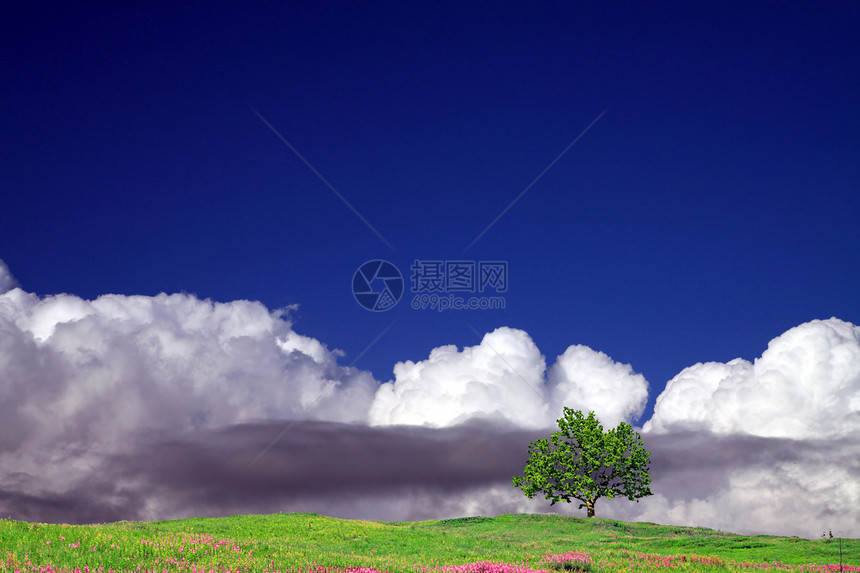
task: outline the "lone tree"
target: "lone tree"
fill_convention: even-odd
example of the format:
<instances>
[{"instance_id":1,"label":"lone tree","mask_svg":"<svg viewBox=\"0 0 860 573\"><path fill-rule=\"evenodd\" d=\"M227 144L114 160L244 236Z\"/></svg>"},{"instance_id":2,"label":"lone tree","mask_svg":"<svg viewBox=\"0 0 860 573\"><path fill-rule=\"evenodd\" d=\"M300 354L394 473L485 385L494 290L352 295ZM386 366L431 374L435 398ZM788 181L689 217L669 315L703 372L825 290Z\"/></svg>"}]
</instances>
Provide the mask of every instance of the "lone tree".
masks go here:
<instances>
[{"instance_id":1,"label":"lone tree","mask_svg":"<svg viewBox=\"0 0 860 573\"><path fill-rule=\"evenodd\" d=\"M523 476L515 476L512 481L515 487L520 487L529 499L541 491L553 506L558 500L570 503L572 498L581 501L579 508L586 507L588 518L595 516L595 502L602 497L611 499L618 495L634 500L652 494L649 487L651 480L649 473L650 453L644 447L640 435L624 422L605 433L593 411L586 418L582 412L565 407L563 417L558 420L560 431L552 433L550 439L539 439L529 444L530 457L525 467Z\"/></svg>"}]
</instances>

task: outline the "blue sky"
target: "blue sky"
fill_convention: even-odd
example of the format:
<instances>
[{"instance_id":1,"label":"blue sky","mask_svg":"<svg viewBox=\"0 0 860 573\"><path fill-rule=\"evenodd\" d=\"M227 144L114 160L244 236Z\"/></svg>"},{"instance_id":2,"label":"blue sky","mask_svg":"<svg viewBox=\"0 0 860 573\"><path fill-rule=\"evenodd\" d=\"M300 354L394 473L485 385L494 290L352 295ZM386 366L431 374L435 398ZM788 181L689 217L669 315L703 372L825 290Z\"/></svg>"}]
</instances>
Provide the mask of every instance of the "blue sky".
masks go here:
<instances>
[{"instance_id":1,"label":"blue sky","mask_svg":"<svg viewBox=\"0 0 860 573\"><path fill-rule=\"evenodd\" d=\"M845 2L650 3L377 3L370 5L318 2L241 8L203 4L138 8L109 4L97 7L7 8L2 35L3 57L0 255L25 290L41 296L66 292L89 300L106 293L151 295L184 292L222 302L248 299L272 309L299 304L291 314L295 331L345 352L339 363L348 365L385 331L355 364L382 382L392 379L395 362L424 360L435 346L477 346L484 334L504 325L527 332L550 364L572 344L585 344L644 375L651 387L644 423L666 381L693 363L759 357L770 340L800 323L833 317L860 324L860 113L858 8ZM393 310L372 314L357 304L349 287L356 268L373 258L392 261L405 275L414 260L508 261L509 283L504 310L412 310L408 294ZM253 112L257 110L394 248L389 248ZM597 117L598 121L467 251L467 246Z\"/></svg>"},{"instance_id":2,"label":"blue sky","mask_svg":"<svg viewBox=\"0 0 860 573\"><path fill-rule=\"evenodd\" d=\"M321 3L312 7L127 9L121 8L35 10L7 20L3 131L5 203L0 234L4 260L27 289L39 293L69 292L89 299L104 293L141 294L186 291L217 300L258 299L271 308L299 303L295 328L355 357L396 317L397 324L357 363L385 381L395 361L421 358L435 345L478 343L466 320L482 333L503 325L526 329L549 358L580 342L632 365L658 389L684 366L700 361L756 357L772 337L803 321L834 316L860 321L860 193L856 12L837 3L807 4L576 6L518 4L492 9L479 5L350 7ZM378 317L357 306L350 292L350 278L361 262L386 258L405 270L414 259L507 260L511 283L504 311L415 312L404 305ZM253 114L253 106L396 248L393 253ZM607 114L468 252L463 249L606 107Z\"/></svg>"}]
</instances>

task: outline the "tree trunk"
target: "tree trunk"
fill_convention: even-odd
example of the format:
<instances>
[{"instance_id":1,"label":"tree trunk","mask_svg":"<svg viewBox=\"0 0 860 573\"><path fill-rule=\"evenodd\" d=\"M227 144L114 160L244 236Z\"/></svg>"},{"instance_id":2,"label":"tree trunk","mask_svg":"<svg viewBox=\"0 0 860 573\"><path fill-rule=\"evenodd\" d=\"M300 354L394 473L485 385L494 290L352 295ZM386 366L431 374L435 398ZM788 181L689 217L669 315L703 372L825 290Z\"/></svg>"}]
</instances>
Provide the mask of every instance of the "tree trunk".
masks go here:
<instances>
[{"instance_id":1,"label":"tree trunk","mask_svg":"<svg viewBox=\"0 0 860 573\"><path fill-rule=\"evenodd\" d=\"M586 502L587 514L587 518L591 518L595 517L595 499L587 499Z\"/></svg>"}]
</instances>

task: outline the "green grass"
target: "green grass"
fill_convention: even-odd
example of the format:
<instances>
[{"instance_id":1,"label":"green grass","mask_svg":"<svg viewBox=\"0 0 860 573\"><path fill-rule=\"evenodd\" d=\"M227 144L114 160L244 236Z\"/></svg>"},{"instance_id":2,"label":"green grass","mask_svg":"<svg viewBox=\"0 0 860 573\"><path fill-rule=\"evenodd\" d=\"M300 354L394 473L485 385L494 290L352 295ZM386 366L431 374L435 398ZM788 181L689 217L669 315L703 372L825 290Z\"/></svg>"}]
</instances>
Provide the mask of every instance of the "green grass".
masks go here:
<instances>
[{"instance_id":1,"label":"green grass","mask_svg":"<svg viewBox=\"0 0 860 573\"><path fill-rule=\"evenodd\" d=\"M741 563L757 563L799 571L815 570L807 564L839 564L839 547L837 539L815 540L769 536L742 536L707 529L549 515L511 515L394 523L335 519L314 514L276 514L152 522L129 522L81 526L34 524L0 519L0 572L43 570L52 571L98 570L109 571L278 571L325 568L372 567L379 571L413 572L420 568L487 562L525 565L534 569L600 573L623 571L650 571L667 568L695 571L742 571ZM843 564L860 566L860 540L842 540ZM561 563L547 563L544 556L576 551L588 554L579 560L560 558Z\"/></svg>"}]
</instances>

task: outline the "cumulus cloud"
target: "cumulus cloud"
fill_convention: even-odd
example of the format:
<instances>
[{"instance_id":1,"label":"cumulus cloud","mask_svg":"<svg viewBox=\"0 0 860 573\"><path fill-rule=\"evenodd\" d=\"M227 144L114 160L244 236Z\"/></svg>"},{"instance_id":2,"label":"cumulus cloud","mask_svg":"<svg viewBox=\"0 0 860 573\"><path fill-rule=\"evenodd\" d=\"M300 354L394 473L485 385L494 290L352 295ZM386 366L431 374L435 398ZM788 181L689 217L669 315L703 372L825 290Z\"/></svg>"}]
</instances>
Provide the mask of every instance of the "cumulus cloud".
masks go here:
<instances>
[{"instance_id":1,"label":"cumulus cloud","mask_svg":"<svg viewBox=\"0 0 860 573\"><path fill-rule=\"evenodd\" d=\"M544 398L544 382L545 360L528 334L520 330L502 327L484 336L481 344L458 351L454 345L433 348L427 360L417 362L407 361L396 364L394 368L395 380L380 387L370 413L371 424L421 424L439 427L455 424L473 416L489 416L508 420L525 427L544 427L552 414Z\"/></svg>"},{"instance_id":2,"label":"cumulus cloud","mask_svg":"<svg viewBox=\"0 0 860 573\"><path fill-rule=\"evenodd\" d=\"M581 345L571 347L559 357L547 376L545 359L529 335L524 331L507 327L501 327L485 335L480 344L460 351L454 345L435 348L425 361L398 363L394 368L395 380L381 386L370 411L370 423L375 424L418 424L440 427L456 424L474 416L501 419L526 428L553 427L564 406L596 412L603 423L611 427L640 416L647 399L647 381L628 365L618 364L606 355Z\"/></svg>"},{"instance_id":3,"label":"cumulus cloud","mask_svg":"<svg viewBox=\"0 0 860 573\"><path fill-rule=\"evenodd\" d=\"M795 327L772 340L763 354L752 363L738 358L727 363L700 363L685 369L672 379L657 399L653 418L643 426L645 431L664 432L680 429L698 428L721 434L737 432L759 436L795 438L813 438L855 435L860 431L860 328L836 318L825 320L814 320Z\"/></svg>"},{"instance_id":4,"label":"cumulus cloud","mask_svg":"<svg viewBox=\"0 0 860 573\"><path fill-rule=\"evenodd\" d=\"M558 356L548 375L551 399L553 403L587 411L593 410L605 427L615 427L619 422L638 419L645 407L648 395L648 382L642 375L634 372L631 365L614 362L609 356L582 345L574 345L569 347L562 355Z\"/></svg>"}]
</instances>

